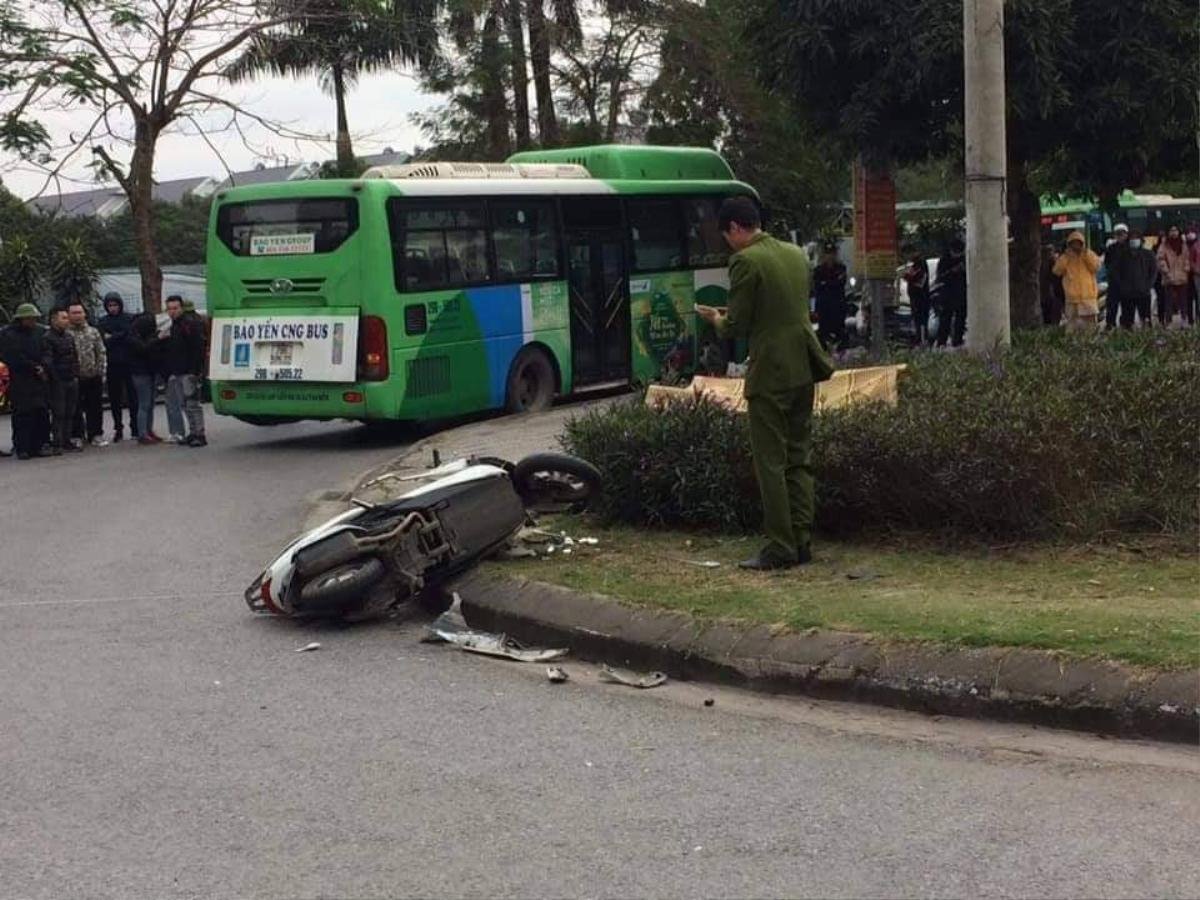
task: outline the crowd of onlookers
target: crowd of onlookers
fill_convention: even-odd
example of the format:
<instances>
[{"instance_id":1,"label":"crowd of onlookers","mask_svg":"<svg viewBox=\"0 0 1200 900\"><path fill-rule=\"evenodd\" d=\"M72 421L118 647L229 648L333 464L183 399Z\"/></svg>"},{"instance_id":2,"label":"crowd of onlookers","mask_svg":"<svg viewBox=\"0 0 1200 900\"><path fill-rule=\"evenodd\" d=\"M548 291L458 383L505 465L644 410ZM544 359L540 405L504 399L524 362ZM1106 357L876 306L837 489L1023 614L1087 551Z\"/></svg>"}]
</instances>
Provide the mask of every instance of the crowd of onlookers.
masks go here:
<instances>
[{"instance_id":1,"label":"crowd of onlookers","mask_svg":"<svg viewBox=\"0 0 1200 900\"><path fill-rule=\"evenodd\" d=\"M133 315L125 312L122 298L116 292L104 296L105 314L92 324L85 304L77 301L51 310L43 326L40 310L31 302L17 306L13 323L0 331L0 360L9 370L7 396L11 410L13 453L21 460L79 452L86 447L104 447L110 442L104 437L103 402L107 395L112 423L112 442L124 440L126 413L131 436L140 446L170 442L195 448L207 445L200 395L205 364L205 326L192 304L176 294L167 298L163 323L153 314ZM165 386L169 436L165 441L154 431L155 403L161 386Z\"/></svg>"},{"instance_id":2,"label":"crowd of onlookers","mask_svg":"<svg viewBox=\"0 0 1200 900\"><path fill-rule=\"evenodd\" d=\"M964 341L967 313L967 278L965 244L959 237L949 241L945 252L936 262L936 276L932 278L929 263L919 251L906 247L906 263L900 273L908 298L914 339L919 345L960 346ZM818 338L827 350L844 349L847 343L845 323L847 305L846 298L848 279L847 267L838 257L837 243L831 242L825 245L812 276L813 305L817 318ZM935 320L937 328L930 328Z\"/></svg>"},{"instance_id":3,"label":"crowd of onlookers","mask_svg":"<svg viewBox=\"0 0 1200 900\"><path fill-rule=\"evenodd\" d=\"M1185 233L1176 225L1171 225L1154 250L1139 231L1119 222L1101 256L1088 248L1082 231L1072 232L1062 253L1052 245L1044 249L1041 281L1043 322L1049 326L1065 322L1068 328L1094 327L1100 320L1100 284L1106 284L1103 313L1106 327L1151 327L1156 319L1159 326L1194 324L1200 299L1200 248L1195 227Z\"/></svg>"},{"instance_id":4,"label":"crowd of onlookers","mask_svg":"<svg viewBox=\"0 0 1200 900\"><path fill-rule=\"evenodd\" d=\"M1097 327L1102 319L1107 328L1124 328L1194 324L1200 308L1200 246L1194 226L1185 231L1174 224L1160 237L1146 239L1136 230L1123 223L1117 224L1102 255L1090 250L1083 231L1071 232L1063 246L1043 246L1040 279L1040 299L1043 325L1079 330ZM905 248L905 262L899 273L911 312L911 338L918 346L960 346L964 343L967 321L967 279L965 246L961 238L949 241L945 253L934 262L914 248ZM838 257L837 243L826 244L813 271L813 304L819 336L826 349L845 349L848 271Z\"/></svg>"}]
</instances>

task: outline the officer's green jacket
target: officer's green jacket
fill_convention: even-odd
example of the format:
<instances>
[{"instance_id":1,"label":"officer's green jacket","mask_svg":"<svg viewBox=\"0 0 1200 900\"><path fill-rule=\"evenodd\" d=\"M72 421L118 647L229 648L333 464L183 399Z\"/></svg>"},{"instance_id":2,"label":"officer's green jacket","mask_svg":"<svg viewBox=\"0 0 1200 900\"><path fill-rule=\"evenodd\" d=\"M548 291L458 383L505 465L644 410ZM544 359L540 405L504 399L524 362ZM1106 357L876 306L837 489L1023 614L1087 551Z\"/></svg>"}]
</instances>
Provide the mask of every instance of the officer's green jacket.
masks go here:
<instances>
[{"instance_id":1,"label":"officer's green jacket","mask_svg":"<svg viewBox=\"0 0 1200 900\"><path fill-rule=\"evenodd\" d=\"M730 286L726 316L716 324L721 337L745 337L749 339L750 355L745 394L750 399L756 395L785 393L829 379L833 367L818 342L810 323L809 304L811 274L807 256L801 248L763 233L730 258Z\"/></svg>"}]
</instances>

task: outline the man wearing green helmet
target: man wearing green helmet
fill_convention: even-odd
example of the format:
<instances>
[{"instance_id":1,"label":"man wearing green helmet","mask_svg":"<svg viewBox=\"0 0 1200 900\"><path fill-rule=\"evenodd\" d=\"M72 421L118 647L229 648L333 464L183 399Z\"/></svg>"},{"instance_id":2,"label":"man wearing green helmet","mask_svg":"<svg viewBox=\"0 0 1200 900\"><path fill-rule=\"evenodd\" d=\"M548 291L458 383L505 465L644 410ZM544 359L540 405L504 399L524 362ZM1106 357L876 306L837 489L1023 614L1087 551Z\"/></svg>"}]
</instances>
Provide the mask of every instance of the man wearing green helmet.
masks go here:
<instances>
[{"instance_id":1,"label":"man wearing green helmet","mask_svg":"<svg viewBox=\"0 0 1200 900\"><path fill-rule=\"evenodd\" d=\"M41 455L41 448L49 438L49 388L45 360L44 328L39 324L40 312L32 303L23 303L18 306L14 315L14 322L0 332L0 359L7 365L10 374L9 397L12 408L11 422L14 452L19 460L26 460Z\"/></svg>"}]
</instances>

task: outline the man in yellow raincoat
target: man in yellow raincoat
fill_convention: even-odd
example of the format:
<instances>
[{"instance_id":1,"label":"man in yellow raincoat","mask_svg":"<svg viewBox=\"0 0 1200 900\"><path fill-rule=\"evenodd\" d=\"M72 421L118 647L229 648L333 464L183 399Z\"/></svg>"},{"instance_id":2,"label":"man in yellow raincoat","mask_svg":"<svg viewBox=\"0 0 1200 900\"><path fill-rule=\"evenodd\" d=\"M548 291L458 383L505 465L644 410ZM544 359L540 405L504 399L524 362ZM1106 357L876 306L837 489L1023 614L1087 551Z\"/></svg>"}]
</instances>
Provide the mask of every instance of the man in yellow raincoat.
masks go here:
<instances>
[{"instance_id":1,"label":"man in yellow raincoat","mask_svg":"<svg viewBox=\"0 0 1200 900\"><path fill-rule=\"evenodd\" d=\"M1069 235L1066 251L1058 258L1053 270L1053 274L1062 278L1065 301L1064 313L1068 330L1082 330L1097 323L1099 293L1096 274L1100 266L1100 258L1086 246L1084 234L1076 230Z\"/></svg>"}]
</instances>

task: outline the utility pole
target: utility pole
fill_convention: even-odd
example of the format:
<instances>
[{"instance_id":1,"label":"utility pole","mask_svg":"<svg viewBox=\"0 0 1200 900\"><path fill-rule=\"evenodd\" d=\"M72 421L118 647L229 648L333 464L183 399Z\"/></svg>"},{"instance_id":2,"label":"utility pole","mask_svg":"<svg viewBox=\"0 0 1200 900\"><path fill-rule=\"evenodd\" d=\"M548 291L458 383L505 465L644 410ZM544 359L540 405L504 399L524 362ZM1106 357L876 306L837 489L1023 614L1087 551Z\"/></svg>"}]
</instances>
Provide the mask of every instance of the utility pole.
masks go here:
<instances>
[{"instance_id":1,"label":"utility pole","mask_svg":"<svg viewBox=\"0 0 1200 900\"><path fill-rule=\"evenodd\" d=\"M1008 245L1006 209L1006 152L1003 0L964 0L965 133L968 309L966 342L971 352L985 352L999 345L1006 346L1010 343Z\"/></svg>"}]
</instances>

